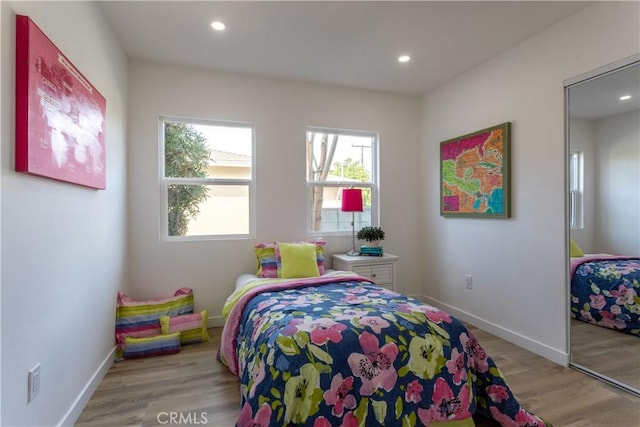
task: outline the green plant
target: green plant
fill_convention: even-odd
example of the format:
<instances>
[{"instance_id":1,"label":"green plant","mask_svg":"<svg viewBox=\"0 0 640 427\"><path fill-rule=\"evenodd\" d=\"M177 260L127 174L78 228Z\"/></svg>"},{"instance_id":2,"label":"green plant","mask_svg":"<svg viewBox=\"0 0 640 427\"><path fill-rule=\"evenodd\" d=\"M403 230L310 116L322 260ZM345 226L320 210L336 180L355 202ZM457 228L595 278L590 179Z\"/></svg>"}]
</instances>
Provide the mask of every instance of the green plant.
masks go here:
<instances>
[{"instance_id":1,"label":"green plant","mask_svg":"<svg viewBox=\"0 0 640 427\"><path fill-rule=\"evenodd\" d=\"M379 227L370 226L366 226L359 230L356 237L360 240L370 241L384 240L385 236L385 232Z\"/></svg>"}]
</instances>

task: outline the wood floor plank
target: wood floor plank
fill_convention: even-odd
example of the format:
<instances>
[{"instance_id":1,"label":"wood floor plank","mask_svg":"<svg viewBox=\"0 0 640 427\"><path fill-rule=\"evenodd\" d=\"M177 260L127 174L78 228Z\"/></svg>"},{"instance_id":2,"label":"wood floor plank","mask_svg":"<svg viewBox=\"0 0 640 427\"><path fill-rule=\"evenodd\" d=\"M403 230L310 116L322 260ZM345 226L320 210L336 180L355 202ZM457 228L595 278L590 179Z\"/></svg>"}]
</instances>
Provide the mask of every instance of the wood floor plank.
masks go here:
<instances>
[{"instance_id":1,"label":"wood floor plank","mask_svg":"<svg viewBox=\"0 0 640 427\"><path fill-rule=\"evenodd\" d=\"M640 390L640 337L624 333L573 319L571 319L571 336L572 358L573 362L590 369L601 373L613 379Z\"/></svg>"},{"instance_id":2,"label":"wood floor plank","mask_svg":"<svg viewBox=\"0 0 640 427\"><path fill-rule=\"evenodd\" d=\"M239 414L240 395L239 382L215 357L220 338L221 328L209 329L211 340L207 343L185 346L179 354L115 363L104 378L77 421L76 427L88 427L195 425L206 425L218 427L233 427ZM549 421L556 427L640 427L640 398L615 388L573 369L561 367L545 359L474 327L470 327L484 349L493 357L522 406ZM478 419L477 427L495 427L495 423ZM182 419L175 418L175 423L169 424L171 414L182 415Z\"/></svg>"}]
</instances>

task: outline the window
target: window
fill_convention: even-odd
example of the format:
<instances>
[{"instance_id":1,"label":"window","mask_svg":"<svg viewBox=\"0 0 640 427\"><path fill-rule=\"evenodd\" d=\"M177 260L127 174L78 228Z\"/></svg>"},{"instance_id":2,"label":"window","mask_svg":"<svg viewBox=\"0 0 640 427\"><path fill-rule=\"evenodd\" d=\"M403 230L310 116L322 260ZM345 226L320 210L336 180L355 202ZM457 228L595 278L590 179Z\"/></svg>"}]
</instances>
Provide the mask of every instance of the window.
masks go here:
<instances>
[{"instance_id":1,"label":"window","mask_svg":"<svg viewBox=\"0 0 640 427\"><path fill-rule=\"evenodd\" d=\"M246 124L161 118L162 164L162 236L169 240L186 239L249 237L253 228L252 206L254 183L254 131L252 126Z\"/></svg>"},{"instance_id":2,"label":"window","mask_svg":"<svg viewBox=\"0 0 640 427\"><path fill-rule=\"evenodd\" d=\"M569 200L570 222L570 227L573 229L580 229L584 227L583 220L583 152L571 152L569 155Z\"/></svg>"},{"instance_id":3,"label":"window","mask_svg":"<svg viewBox=\"0 0 640 427\"><path fill-rule=\"evenodd\" d=\"M341 212L341 193L343 188L361 188L363 196L363 212L355 213L354 222L356 229L370 225L378 225L378 145L378 138L376 134L368 132L349 131L321 128L307 128L307 167L308 213L309 230L312 234L341 233L351 231L352 213Z\"/></svg>"}]
</instances>

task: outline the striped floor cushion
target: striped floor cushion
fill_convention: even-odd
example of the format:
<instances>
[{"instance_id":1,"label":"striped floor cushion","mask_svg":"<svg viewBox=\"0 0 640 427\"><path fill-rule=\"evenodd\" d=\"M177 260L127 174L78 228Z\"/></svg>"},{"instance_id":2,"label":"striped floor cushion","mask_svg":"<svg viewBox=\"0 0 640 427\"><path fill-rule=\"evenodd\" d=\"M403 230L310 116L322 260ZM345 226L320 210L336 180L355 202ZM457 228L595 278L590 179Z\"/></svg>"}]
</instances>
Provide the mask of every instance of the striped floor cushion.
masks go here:
<instances>
[{"instance_id":1,"label":"striped floor cushion","mask_svg":"<svg viewBox=\"0 0 640 427\"><path fill-rule=\"evenodd\" d=\"M125 358L124 351L126 337L139 338L152 337L161 334L161 326L159 320L161 316L175 316L194 313L194 301L193 290L189 288L180 288L170 297L139 301L134 300L122 293L118 293L116 312L115 338L116 342L116 361Z\"/></svg>"}]
</instances>

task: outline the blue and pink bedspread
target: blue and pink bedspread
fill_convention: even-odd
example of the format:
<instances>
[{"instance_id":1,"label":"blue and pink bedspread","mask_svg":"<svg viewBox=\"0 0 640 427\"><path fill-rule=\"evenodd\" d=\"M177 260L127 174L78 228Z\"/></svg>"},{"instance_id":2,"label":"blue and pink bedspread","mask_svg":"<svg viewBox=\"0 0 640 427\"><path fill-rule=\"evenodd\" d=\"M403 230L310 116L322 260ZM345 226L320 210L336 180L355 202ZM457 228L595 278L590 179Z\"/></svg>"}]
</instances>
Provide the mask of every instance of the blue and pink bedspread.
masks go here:
<instances>
[{"instance_id":1,"label":"blue and pink bedspread","mask_svg":"<svg viewBox=\"0 0 640 427\"><path fill-rule=\"evenodd\" d=\"M283 282L263 280L261 284L236 292L228 301L225 312L229 314L224 330L218 356L241 381L241 410L237 426L278 426L301 425L317 427L340 426L474 426L472 415L477 413L496 420L503 426L550 426L544 421L521 407L498 368L473 335L463 324L445 312L416 300L377 286L365 278L351 274Z\"/></svg>"},{"instance_id":2,"label":"blue and pink bedspread","mask_svg":"<svg viewBox=\"0 0 640 427\"><path fill-rule=\"evenodd\" d=\"M640 258L632 257L596 255L571 259L571 317L582 321L640 336L640 270Z\"/></svg>"}]
</instances>

